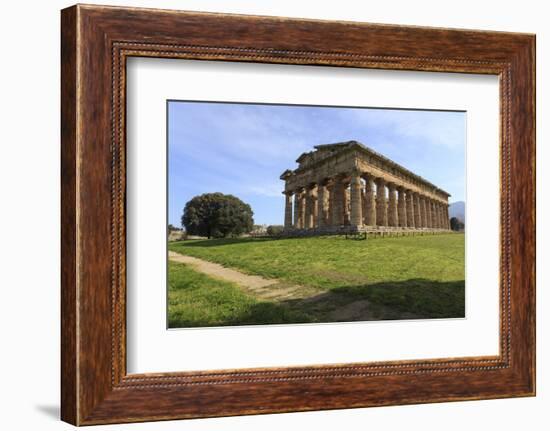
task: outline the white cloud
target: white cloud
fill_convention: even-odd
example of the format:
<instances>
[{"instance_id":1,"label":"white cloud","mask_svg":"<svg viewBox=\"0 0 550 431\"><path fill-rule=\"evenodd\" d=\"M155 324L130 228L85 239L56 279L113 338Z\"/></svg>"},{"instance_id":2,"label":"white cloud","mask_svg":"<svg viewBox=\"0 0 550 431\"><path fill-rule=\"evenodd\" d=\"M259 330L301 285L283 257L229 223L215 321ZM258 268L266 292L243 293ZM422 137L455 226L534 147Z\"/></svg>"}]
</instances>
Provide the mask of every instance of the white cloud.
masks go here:
<instances>
[{"instance_id":1,"label":"white cloud","mask_svg":"<svg viewBox=\"0 0 550 431\"><path fill-rule=\"evenodd\" d=\"M251 185L243 188L243 192L246 193L260 196L269 197L273 197L282 198L282 193L284 186L281 181L281 184L276 184L272 182L261 185Z\"/></svg>"},{"instance_id":2,"label":"white cloud","mask_svg":"<svg viewBox=\"0 0 550 431\"><path fill-rule=\"evenodd\" d=\"M342 111L342 115L355 122L357 126L367 128L375 128L379 130L384 130L405 139L412 138L416 140L421 140L430 145L443 146L450 148L460 148L464 147L465 127L465 114L456 112L397 110L385 110L355 109Z\"/></svg>"}]
</instances>

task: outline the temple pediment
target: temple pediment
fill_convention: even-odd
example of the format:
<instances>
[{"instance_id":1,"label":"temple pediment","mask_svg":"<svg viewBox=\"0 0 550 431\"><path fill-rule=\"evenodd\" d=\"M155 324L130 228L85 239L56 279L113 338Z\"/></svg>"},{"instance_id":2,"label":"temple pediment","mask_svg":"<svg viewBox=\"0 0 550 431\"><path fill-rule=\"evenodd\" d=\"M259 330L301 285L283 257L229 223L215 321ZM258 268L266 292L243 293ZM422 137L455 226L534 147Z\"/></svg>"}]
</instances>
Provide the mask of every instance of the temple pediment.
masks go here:
<instances>
[{"instance_id":1,"label":"temple pediment","mask_svg":"<svg viewBox=\"0 0 550 431\"><path fill-rule=\"evenodd\" d=\"M355 141L344 142L318 145L313 147L314 149L313 151L307 152L302 153L296 160L299 165L298 169L302 169L307 167L322 160L332 156L340 152L344 151L354 145L359 144Z\"/></svg>"}]
</instances>

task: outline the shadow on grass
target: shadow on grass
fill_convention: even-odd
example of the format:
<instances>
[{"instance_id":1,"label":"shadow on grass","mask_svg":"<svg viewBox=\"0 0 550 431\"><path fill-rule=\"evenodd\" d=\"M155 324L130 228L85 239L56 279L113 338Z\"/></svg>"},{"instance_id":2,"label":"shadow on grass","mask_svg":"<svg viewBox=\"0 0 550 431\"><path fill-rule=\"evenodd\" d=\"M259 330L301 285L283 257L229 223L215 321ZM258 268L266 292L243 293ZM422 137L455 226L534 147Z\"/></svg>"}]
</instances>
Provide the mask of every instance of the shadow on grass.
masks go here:
<instances>
[{"instance_id":1,"label":"shadow on grass","mask_svg":"<svg viewBox=\"0 0 550 431\"><path fill-rule=\"evenodd\" d=\"M347 322L416 319L451 318L465 318L465 287L464 280L444 282L425 279L411 279L406 281L386 282L337 288L308 298L290 299L277 302L263 301L252 305L238 314L216 324L180 319L176 322L170 322L171 328L210 326L224 326L311 323Z\"/></svg>"},{"instance_id":2,"label":"shadow on grass","mask_svg":"<svg viewBox=\"0 0 550 431\"><path fill-rule=\"evenodd\" d=\"M297 308L310 315L322 316L329 321L357 321L444 318L465 318L465 285L464 280L444 282L418 278L401 281L384 282L335 288L316 296L303 299L285 301L284 305L292 309Z\"/></svg>"},{"instance_id":3,"label":"shadow on grass","mask_svg":"<svg viewBox=\"0 0 550 431\"><path fill-rule=\"evenodd\" d=\"M213 327L229 326L255 325L309 323L314 322L313 317L305 313L298 310L294 310L287 305L274 302L263 301L251 305L244 310L227 317L214 323L209 317L201 318L188 318L181 316L169 316L169 328Z\"/></svg>"}]
</instances>

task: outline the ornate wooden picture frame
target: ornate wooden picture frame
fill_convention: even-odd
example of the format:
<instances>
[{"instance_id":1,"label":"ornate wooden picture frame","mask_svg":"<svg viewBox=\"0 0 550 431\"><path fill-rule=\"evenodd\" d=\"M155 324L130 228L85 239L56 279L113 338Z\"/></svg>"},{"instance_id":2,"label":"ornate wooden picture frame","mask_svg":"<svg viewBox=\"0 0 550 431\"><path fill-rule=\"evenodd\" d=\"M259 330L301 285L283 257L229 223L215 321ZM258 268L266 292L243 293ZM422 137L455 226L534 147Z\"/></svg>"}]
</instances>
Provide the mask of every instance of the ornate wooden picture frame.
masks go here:
<instances>
[{"instance_id":1,"label":"ornate wooden picture frame","mask_svg":"<svg viewBox=\"0 0 550 431\"><path fill-rule=\"evenodd\" d=\"M78 425L330 409L525 396L534 396L535 392L535 35L341 22L79 5L62 10L61 46L62 50L62 152L62 311L61 416L64 421ZM492 357L471 357L217 371L126 374L125 149L126 60L131 56L302 65L324 65L358 68L469 73L498 75L500 79L501 198L500 241L500 355Z\"/></svg>"}]
</instances>

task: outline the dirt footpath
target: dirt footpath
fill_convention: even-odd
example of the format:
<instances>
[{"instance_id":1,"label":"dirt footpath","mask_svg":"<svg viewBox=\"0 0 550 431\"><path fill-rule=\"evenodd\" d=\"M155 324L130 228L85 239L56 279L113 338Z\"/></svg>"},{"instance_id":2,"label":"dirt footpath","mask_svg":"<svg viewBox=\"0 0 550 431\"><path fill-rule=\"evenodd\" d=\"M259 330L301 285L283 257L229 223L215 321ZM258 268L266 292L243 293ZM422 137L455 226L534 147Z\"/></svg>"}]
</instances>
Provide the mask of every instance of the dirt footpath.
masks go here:
<instances>
[{"instance_id":1,"label":"dirt footpath","mask_svg":"<svg viewBox=\"0 0 550 431\"><path fill-rule=\"evenodd\" d=\"M395 311L378 307L378 313L373 315L371 304L366 300L357 300L346 303L341 303L337 294L317 288L290 284L277 279L270 279L255 275L246 274L235 269L225 267L221 265L198 258L180 254L169 250L169 257L171 261L187 264L197 271L212 277L237 284L244 292L260 299L284 303L297 307L311 307L324 309L329 321L350 321L392 319ZM408 313L403 318L413 319L418 317Z\"/></svg>"}]
</instances>

